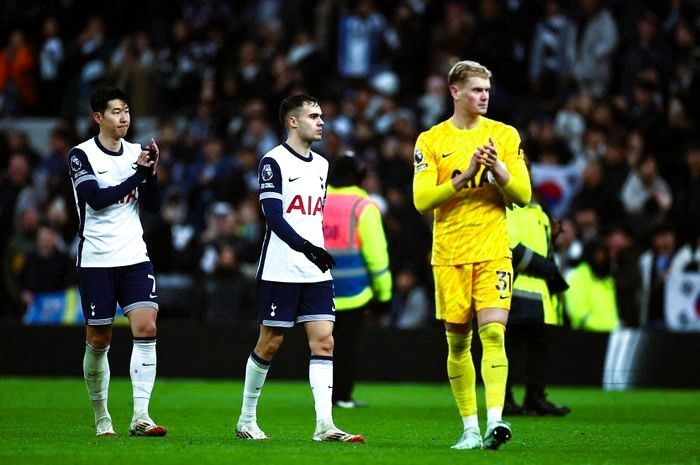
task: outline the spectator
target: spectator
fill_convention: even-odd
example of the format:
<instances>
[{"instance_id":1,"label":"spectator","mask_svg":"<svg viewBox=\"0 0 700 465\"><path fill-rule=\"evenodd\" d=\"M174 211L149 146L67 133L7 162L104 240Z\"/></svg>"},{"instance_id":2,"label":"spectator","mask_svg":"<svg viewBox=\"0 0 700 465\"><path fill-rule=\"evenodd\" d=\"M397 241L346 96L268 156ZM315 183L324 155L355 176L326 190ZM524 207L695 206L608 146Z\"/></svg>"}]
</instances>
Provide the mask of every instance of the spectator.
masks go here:
<instances>
[{"instance_id":1,"label":"spectator","mask_svg":"<svg viewBox=\"0 0 700 465\"><path fill-rule=\"evenodd\" d=\"M172 24L170 42L158 51L158 68L163 86L163 99L166 105L164 110L168 112L194 108L198 99L201 86L201 77L197 71L197 59L194 54L194 48L188 23L184 18L178 18Z\"/></svg>"},{"instance_id":2,"label":"spectator","mask_svg":"<svg viewBox=\"0 0 700 465\"><path fill-rule=\"evenodd\" d=\"M421 111L420 124L422 129L427 129L445 119L448 110L447 87L445 82L441 75L434 74L427 77L425 84L425 93L419 98L418 107Z\"/></svg>"},{"instance_id":3,"label":"spectator","mask_svg":"<svg viewBox=\"0 0 700 465\"><path fill-rule=\"evenodd\" d=\"M618 40L618 28L612 15L607 9L601 6L599 0L580 0L582 15L578 26L576 52L573 68L573 73L580 89L589 91L594 95L599 97L608 94L608 86L612 77L612 56L617 46Z\"/></svg>"},{"instance_id":4,"label":"spectator","mask_svg":"<svg viewBox=\"0 0 700 465\"><path fill-rule=\"evenodd\" d=\"M130 109L136 116L154 115L159 98L159 94L157 86L156 65L156 58L155 53L151 46L148 34L142 31L125 37L119 46L114 52L111 57L110 71L117 86L125 90L130 97L132 102Z\"/></svg>"},{"instance_id":5,"label":"spectator","mask_svg":"<svg viewBox=\"0 0 700 465\"><path fill-rule=\"evenodd\" d=\"M559 233L555 239L554 244L554 251L555 261L565 276L572 269L576 267L582 260L583 247L583 243L579 240L575 223L572 219L568 218L561 219Z\"/></svg>"},{"instance_id":6,"label":"spectator","mask_svg":"<svg viewBox=\"0 0 700 465\"><path fill-rule=\"evenodd\" d=\"M675 183L674 200L671 215L674 225L676 225L679 238L681 242L691 241L700 230L700 146L691 146L685 152L685 165L679 171L678 181Z\"/></svg>"},{"instance_id":7,"label":"spectator","mask_svg":"<svg viewBox=\"0 0 700 465\"><path fill-rule=\"evenodd\" d=\"M661 224L655 228L651 235L650 242L650 248L641 255L639 261L639 268L641 276L641 293L639 315L640 327L664 328L664 304L665 286L670 270L671 262L676 249L676 240L674 228L667 224Z\"/></svg>"},{"instance_id":8,"label":"spectator","mask_svg":"<svg viewBox=\"0 0 700 465\"><path fill-rule=\"evenodd\" d=\"M34 111L38 101L38 92L34 75L37 60L25 40L24 32L15 29L10 35L7 46L0 53L0 114L7 116L25 115Z\"/></svg>"},{"instance_id":9,"label":"spectator","mask_svg":"<svg viewBox=\"0 0 700 465\"><path fill-rule=\"evenodd\" d=\"M617 329L619 325L618 307L616 301L616 290L614 280L611 274L609 252L602 242L594 240L585 247L583 255L583 261L565 277L570 287L565 293L566 309L572 328L589 331L599 331L608 332Z\"/></svg>"},{"instance_id":10,"label":"spectator","mask_svg":"<svg viewBox=\"0 0 700 465\"><path fill-rule=\"evenodd\" d=\"M223 202L215 202L208 213L207 229L203 235L203 253L200 259L200 268L202 275L205 302L202 315L203 321L211 323L242 324L255 317L255 313L251 311L255 306L254 296L251 292L251 282L240 273L239 263L241 254L255 253L246 249L248 243L237 236L237 214L230 204Z\"/></svg>"},{"instance_id":11,"label":"spectator","mask_svg":"<svg viewBox=\"0 0 700 465\"><path fill-rule=\"evenodd\" d=\"M44 37L44 42L41 49L39 59L39 99L41 104L38 108L42 115L52 116L57 114L60 108L61 89L64 84L64 71L63 64L65 57L63 41L59 34L60 24L57 18L52 15L44 19L42 29L42 33Z\"/></svg>"},{"instance_id":12,"label":"spectator","mask_svg":"<svg viewBox=\"0 0 700 465\"><path fill-rule=\"evenodd\" d=\"M385 50L385 35L387 24L385 17L376 9L373 0L354 0L352 8L340 17L338 29L338 68L340 76L351 81L363 80L368 78L377 71L383 63Z\"/></svg>"},{"instance_id":13,"label":"spectator","mask_svg":"<svg viewBox=\"0 0 700 465\"><path fill-rule=\"evenodd\" d=\"M59 239L57 232L46 224L41 224L37 230L35 251L29 253L26 257L26 261L19 280L22 303L27 306L31 305L37 293L61 291L76 284L75 267L71 258L57 247Z\"/></svg>"},{"instance_id":14,"label":"spectator","mask_svg":"<svg viewBox=\"0 0 700 465\"><path fill-rule=\"evenodd\" d=\"M635 171L630 173L622 188L620 196L624 210L632 224L640 225L637 231L637 239L641 239L654 226L665 220L667 214L672 204L672 196L670 188L666 182L659 174L657 168L657 163L653 155L647 154L638 163Z\"/></svg>"},{"instance_id":15,"label":"spectator","mask_svg":"<svg viewBox=\"0 0 700 465\"><path fill-rule=\"evenodd\" d=\"M561 0L548 0L545 4L545 18L537 23L532 42L529 76L532 88L543 98L554 97L559 100L564 96L572 71L576 41L576 28L572 21L564 14Z\"/></svg>"},{"instance_id":16,"label":"spectator","mask_svg":"<svg viewBox=\"0 0 700 465\"><path fill-rule=\"evenodd\" d=\"M74 43L67 51L65 67L71 73L66 76L67 82L67 88L64 94L63 107L62 113L68 116L84 115L85 109L89 107L89 98L93 91L103 80L107 75L109 67L110 57L113 47L111 42L107 37L104 17L97 15L88 17L84 28Z\"/></svg>"},{"instance_id":17,"label":"spectator","mask_svg":"<svg viewBox=\"0 0 700 465\"><path fill-rule=\"evenodd\" d=\"M6 315L19 316L23 307L21 300L21 280L27 261L27 256L36 251L37 243L36 237L40 219L39 211L33 207L27 207L19 212L14 232L10 238L4 250L3 259L3 280L2 284L4 297L3 302Z\"/></svg>"},{"instance_id":18,"label":"spectator","mask_svg":"<svg viewBox=\"0 0 700 465\"><path fill-rule=\"evenodd\" d=\"M609 224L619 217L620 211L620 202L615 195L614 186L609 186L605 184L603 165L599 160L592 160L587 163L583 169L582 183L581 190L576 194L572 200L572 207L573 211L578 211L586 207L594 209L601 224Z\"/></svg>"},{"instance_id":19,"label":"spectator","mask_svg":"<svg viewBox=\"0 0 700 465\"><path fill-rule=\"evenodd\" d=\"M394 297L392 303L391 325L397 329L403 330L416 329L423 327L429 322L433 311L432 304L428 293L419 279L419 276L411 265L400 267L396 273Z\"/></svg>"},{"instance_id":20,"label":"spectator","mask_svg":"<svg viewBox=\"0 0 700 465\"><path fill-rule=\"evenodd\" d=\"M668 272L669 275L679 273L688 272L692 272L696 273L700 272L700 231L696 231L694 239L685 244L676 252L671 261Z\"/></svg>"},{"instance_id":21,"label":"spectator","mask_svg":"<svg viewBox=\"0 0 700 465\"><path fill-rule=\"evenodd\" d=\"M5 245L8 238L12 234L15 221L15 213L19 198L24 197L31 190L32 174L28 158L24 153L14 153L9 158L6 172L4 172L0 178L0 244Z\"/></svg>"},{"instance_id":22,"label":"spectator","mask_svg":"<svg viewBox=\"0 0 700 465\"><path fill-rule=\"evenodd\" d=\"M659 35L659 19L652 11L646 10L637 21L637 37L624 51L621 58L620 85L623 96L632 96L632 87L638 75L645 69L652 67L661 70L665 75L670 68L671 49L664 36Z\"/></svg>"}]
</instances>

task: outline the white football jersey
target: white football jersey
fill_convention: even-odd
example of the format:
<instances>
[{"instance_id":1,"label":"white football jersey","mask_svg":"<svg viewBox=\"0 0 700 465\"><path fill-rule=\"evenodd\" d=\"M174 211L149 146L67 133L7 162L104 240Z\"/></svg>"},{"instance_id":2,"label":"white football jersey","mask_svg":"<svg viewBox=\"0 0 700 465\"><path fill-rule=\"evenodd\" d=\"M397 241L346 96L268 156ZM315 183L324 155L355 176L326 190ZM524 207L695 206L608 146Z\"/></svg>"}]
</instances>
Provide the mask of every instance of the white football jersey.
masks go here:
<instances>
[{"instance_id":1,"label":"white football jersey","mask_svg":"<svg viewBox=\"0 0 700 465\"><path fill-rule=\"evenodd\" d=\"M138 209L138 189L134 190L118 201L98 211L92 209L83 199L79 199L76 189L81 183L90 180L96 180L100 189L121 184L136 172L136 162L141 151L141 145L122 140L121 149L117 152L108 150L94 137L74 147L69 154L69 167L80 223L78 234L79 242L77 260L77 267L120 267L149 261Z\"/></svg>"},{"instance_id":2,"label":"white football jersey","mask_svg":"<svg viewBox=\"0 0 700 465\"><path fill-rule=\"evenodd\" d=\"M303 157L286 144L281 144L271 150L263 156L259 164L260 201L270 198L282 200L283 219L303 238L317 246L324 247L323 224L323 206L325 199L329 162L312 150L310 158ZM276 235L268 226L263 243L257 275L259 280L294 283L327 281L332 279L330 271L323 272L302 253L295 251Z\"/></svg>"}]
</instances>

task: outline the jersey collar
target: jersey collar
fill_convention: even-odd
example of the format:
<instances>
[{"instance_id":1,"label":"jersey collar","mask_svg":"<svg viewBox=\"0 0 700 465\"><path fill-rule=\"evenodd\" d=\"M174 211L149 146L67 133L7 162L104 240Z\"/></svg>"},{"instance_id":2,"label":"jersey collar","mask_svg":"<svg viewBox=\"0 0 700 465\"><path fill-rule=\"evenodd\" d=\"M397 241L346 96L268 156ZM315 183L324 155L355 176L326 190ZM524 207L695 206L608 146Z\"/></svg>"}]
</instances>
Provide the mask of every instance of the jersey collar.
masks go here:
<instances>
[{"instance_id":1,"label":"jersey collar","mask_svg":"<svg viewBox=\"0 0 700 465\"><path fill-rule=\"evenodd\" d=\"M123 146L123 141L118 151L112 151L104 147L100 142L98 136L94 136L94 140L98 148L103 152L108 155L113 156L119 156L123 154L124 147Z\"/></svg>"},{"instance_id":2,"label":"jersey collar","mask_svg":"<svg viewBox=\"0 0 700 465\"><path fill-rule=\"evenodd\" d=\"M310 156L308 158L303 156L297 152L290 146L286 143L286 142L282 144L290 153L299 159L305 162L311 162L313 159L313 152L310 152Z\"/></svg>"}]
</instances>

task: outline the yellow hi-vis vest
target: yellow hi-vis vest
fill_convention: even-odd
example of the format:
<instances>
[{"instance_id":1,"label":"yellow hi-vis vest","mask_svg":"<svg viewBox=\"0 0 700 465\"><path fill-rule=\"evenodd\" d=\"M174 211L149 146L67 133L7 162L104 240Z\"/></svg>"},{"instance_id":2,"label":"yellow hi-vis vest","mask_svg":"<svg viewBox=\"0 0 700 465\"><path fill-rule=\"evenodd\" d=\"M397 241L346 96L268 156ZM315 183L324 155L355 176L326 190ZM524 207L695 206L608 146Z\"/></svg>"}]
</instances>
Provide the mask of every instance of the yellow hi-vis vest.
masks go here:
<instances>
[{"instance_id":1,"label":"yellow hi-vis vest","mask_svg":"<svg viewBox=\"0 0 700 465\"><path fill-rule=\"evenodd\" d=\"M515 280L513 284L513 297L510 311L509 322L542 322L553 325L559 325L563 323L562 312L556 296L551 296L545 280L517 269L514 262ZM551 231L550 220L539 204L533 202L523 207L514 206L506 211L507 222L510 245L511 249L520 244L538 254L544 257L549 257L551 249Z\"/></svg>"},{"instance_id":2,"label":"yellow hi-vis vest","mask_svg":"<svg viewBox=\"0 0 700 465\"><path fill-rule=\"evenodd\" d=\"M593 331L606 332L616 330L619 326L618 311L616 297L616 289L613 277L609 276L602 278L595 276L591 267L584 261L568 273L567 278L570 288L565 292L566 310L571 322L572 328Z\"/></svg>"},{"instance_id":3,"label":"yellow hi-vis vest","mask_svg":"<svg viewBox=\"0 0 700 465\"><path fill-rule=\"evenodd\" d=\"M332 254L336 261L336 265L331 271L334 283L335 299L335 307L337 311L357 309L363 307L374 297L381 302L390 301L392 293L392 279L389 267L387 244L378 207L368 198L368 194L363 189L354 186L339 188L329 186L324 207L324 241L327 251Z\"/></svg>"}]
</instances>

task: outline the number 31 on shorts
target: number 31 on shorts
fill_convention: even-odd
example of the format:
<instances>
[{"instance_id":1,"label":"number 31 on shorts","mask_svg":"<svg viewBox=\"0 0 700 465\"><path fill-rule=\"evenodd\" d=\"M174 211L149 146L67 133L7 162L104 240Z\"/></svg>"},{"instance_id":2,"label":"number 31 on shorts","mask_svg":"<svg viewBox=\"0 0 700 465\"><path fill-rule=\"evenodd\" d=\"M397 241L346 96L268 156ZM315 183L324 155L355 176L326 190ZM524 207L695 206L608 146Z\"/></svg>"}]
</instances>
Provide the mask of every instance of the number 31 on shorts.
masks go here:
<instances>
[{"instance_id":1,"label":"number 31 on shorts","mask_svg":"<svg viewBox=\"0 0 700 465\"><path fill-rule=\"evenodd\" d=\"M497 291L501 292L510 291L512 288L512 273L509 271L495 271L498 277L498 281L495 287Z\"/></svg>"}]
</instances>

